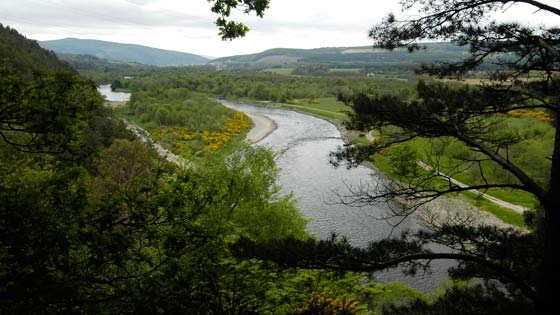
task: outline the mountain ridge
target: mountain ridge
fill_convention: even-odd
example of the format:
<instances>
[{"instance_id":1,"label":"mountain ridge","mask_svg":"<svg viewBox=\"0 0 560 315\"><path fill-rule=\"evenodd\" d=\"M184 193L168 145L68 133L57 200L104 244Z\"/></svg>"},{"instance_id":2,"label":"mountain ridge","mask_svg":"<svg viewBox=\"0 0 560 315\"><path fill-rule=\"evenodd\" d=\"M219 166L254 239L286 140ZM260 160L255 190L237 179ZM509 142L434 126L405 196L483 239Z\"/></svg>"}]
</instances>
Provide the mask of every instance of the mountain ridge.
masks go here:
<instances>
[{"instance_id":1,"label":"mountain ridge","mask_svg":"<svg viewBox=\"0 0 560 315\"><path fill-rule=\"evenodd\" d=\"M360 68L411 69L423 64L438 63L461 60L468 55L468 48L459 46L449 43L425 43L425 50L421 50L415 53L410 53L405 47L391 51L371 46L339 47L327 47L307 49L289 48L275 48L252 54L231 56L212 59L207 63L222 69L241 69L251 67L291 67L303 65L320 64L335 68Z\"/></svg>"},{"instance_id":2,"label":"mountain ridge","mask_svg":"<svg viewBox=\"0 0 560 315\"><path fill-rule=\"evenodd\" d=\"M113 42L94 39L62 38L64 39L41 41L37 41L40 46L53 51L58 54L91 55L103 59L126 62L135 62L148 65L163 66L178 66L199 65L206 64L210 59L199 55L183 52L150 47L141 45Z\"/></svg>"},{"instance_id":3,"label":"mountain ridge","mask_svg":"<svg viewBox=\"0 0 560 315\"><path fill-rule=\"evenodd\" d=\"M87 55L114 62L135 63L153 66L209 66L219 70L255 70L271 68L290 68L305 67L311 65L321 65L330 69L361 69L367 73L391 73L412 72L423 64L438 64L462 60L468 55L468 47L462 47L449 43L425 43L426 49L412 54L406 49L397 49L390 51L371 46L333 47L325 47L308 49L288 48L274 48L255 53L222 57L211 59L198 55L133 44L128 44L89 39L66 38L52 41L38 41L39 45L56 53L64 59L68 59L75 67L79 68L83 65L89 65L96 60L85 60L84 56Z\"/></svg>"}]
</instances>

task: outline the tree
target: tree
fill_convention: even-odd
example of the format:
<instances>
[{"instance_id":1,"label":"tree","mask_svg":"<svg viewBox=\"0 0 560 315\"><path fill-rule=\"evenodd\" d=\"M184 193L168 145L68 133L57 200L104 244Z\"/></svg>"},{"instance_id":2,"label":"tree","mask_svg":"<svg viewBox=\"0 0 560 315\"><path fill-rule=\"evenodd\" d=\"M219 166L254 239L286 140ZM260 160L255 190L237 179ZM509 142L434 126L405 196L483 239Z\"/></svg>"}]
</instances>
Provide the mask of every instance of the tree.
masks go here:
<instances>
[{"instance_id":1,"label":"tree","mask_svg":"<svg viewBox=\"0 0 560 315\"><path fill-rule=\"evenodd\" d=\"M506 1L470 0L440 1L408 0L403 2L403 9L419 9L422 14L419 18L400 21L392 13L380 24L371 29L370 36L379 45L389 49L405 47L412 51L421 48L420 40L449 40L458 44L470 46L470 57L460 62L422 67L421 72L442 77L457 78L485 63L495 63L499 68L488 79L475 87L452 88L441 84L418 84L418 101L403 102L390 96L373 97L357 95L345 100L356 110L355 122L364 127L373 128L391 124L401 128L398 141L407 138L420 136L432 138L451 137L460 141L516 178L516 182L486 182L475 187L460 188L452 185L434 192L430 192L417 186L413 189L416 194L436 196L455 191L474 188L485 189L500 187L525 191L535 196L542 211L542 228L532 233L538 240L538 259L537 282L527 281L534 294L531 298L535 304L537 313L545 313L554 307L554 289L560 278L559 261L553 253L560 243L560 134L558 129L560 108L558 95L560 46L560 30L555 27L530 28L519 23L505 23L490 19L490 13L518 4L530 5L526 10L535 10L560 16L560 9L540 1ZM554 145L549 156L541 158L540 163L549 163L548 183L540 184L525 171L523 166L508 157L508 147L521 140L514 134L499 132L500 120L497 115L520 109L546 112L552 116L552 125L556 133ZM411 193L405 186L387 192L393 196Z\"/></svg>"},{"instance_id":2,"label":"tree","mask_svg":"<svg viewBox=\"0 0 560 315\"><path fill-rule=\"evenodd\" d=\"M95 114L99 112L102 105L102 100L96 89L94 82L81 80L71 73L66 71L54 71L48 72L36 71L28 75L19 73L10 67L0 67L0 87L2 92L0 96L0 138L5 142L22 151L35 152L52 152L79 151L78 147L83 145L81 137L87 121Z\"/></svg>"},{"instance_id":3,"label":"tree","mask_svg":"<svg viewBox=\"0 0 560 315\"><path fill-rule=\"evenodd\" d=\"M472 227L446 223L432 231L406 235L402 239L382 241L362 250L334 243L285 243L275 248L307 248L299 259L275 257L286 264L310 268L323 268L371 271L406 263L415 270L421 260L456 259L460 265L452 270L452 275L463 277L475 276L488 280L497 280L508 289L507 299L525 299L533 306L537 314L545 314L556 308L554 291L560 280L560 258L554 253L560 244L560 111L559 85L560 29L556 27L531 27L512 22L500 22L492 18L492 13L503 11L514 5L525 5L526 10L560 17L560 8L542 1L526 0L402 0L403 11L420 12L401 21L393 13L371 29L370 36L378 46L390 49L406 47L411 52L422 49L422 41L446 40L470 48L470 55L462 61L423 66L418 72L445 78L460 79L466 74L490 63L498 69L475 86L452 86L441 83L418 83L416 100L407 101L393 95L375 95L357 94L341 97L355 112L351 126L365 130L392 126L392 132L373 144L360 147L352 147L336 156L357 163L382 148L418 137L433 139L454 139L465 144L476 155L468 162L479 166L484 160L512 175L514 181L493 181L484 175L484 168L478 168L484 180L482 184L460 187L447 181L447 185L433 186L441 173L426 172L406 182L394 182L375 191L356 191L353 201L368 203L388 198L403 198L417 203L397 215L407 215L416 210L418 204L443 195L473 189L502 188L529 192L538 202L532 215L535 230L527 233L493 227ZM509 156L510 148L521 140L518 134L505 130L503 115L515 110L539 111L551 116L551 124L555 131L554 143L549 156L542 156L537 162L548 166L547 182L541 183L531 176L517 160ZM434 253L424 246L430 241L444 244L454 250L448 253Z\"/></svg>"},{"instance_id":4,"label":"tree","mask_svg":"<svg viewBox=\"0 0 560 315\"><path fill-rule=\"evenodd\" d=\"M228 20L231 14L232 9L242 8L243 12L247 14L254 11L257 16L262 18L264 16L264 12L268 7L270 0L208 0L211 5L211 11L219 15L215 22L219 29L219 34L223 40L232 39L245 36L249 29L246 25L232 20Z\"/></svg>"},{"instance_id":5,"label":"tree","mask_svg":"<svg viewBox=\"0 0 560 315\"><path fill-rule=\"evenodd\" d=\"M6 62L0 69L0 226L0 314L148 314L243 314L264 313L278 306L267 296L270 288L278 288L284 277L263 262L254 260L240 261L231 256L228 245L241 236L257 240L291 237L307 238L306 224L290 195L281 196L275 182L277 175L273 154L265 149L243 146L226 158L217 155L200 160L195 167L180 169L166 161L144 143L130 140L131 136L108 109L102 108L102 100L93 82L83 81L68 72L46 71L40 67L47 61L40 60L17 67ZM197 93L198 103L191 99L189 104L209 112L197 115L201 123L216 124L216 116L223 116L222 123L230 114L230 110L208 101L208 95ZM27 59L26 51L4 55L0 49L0 60ZM178 89L170 97L181 99L184 92ZM5 46L0 28L0 47ZM81 154L72 154L77 147ZM41 54L30 48L30 53Z\"/></svg>"}]
</instances>

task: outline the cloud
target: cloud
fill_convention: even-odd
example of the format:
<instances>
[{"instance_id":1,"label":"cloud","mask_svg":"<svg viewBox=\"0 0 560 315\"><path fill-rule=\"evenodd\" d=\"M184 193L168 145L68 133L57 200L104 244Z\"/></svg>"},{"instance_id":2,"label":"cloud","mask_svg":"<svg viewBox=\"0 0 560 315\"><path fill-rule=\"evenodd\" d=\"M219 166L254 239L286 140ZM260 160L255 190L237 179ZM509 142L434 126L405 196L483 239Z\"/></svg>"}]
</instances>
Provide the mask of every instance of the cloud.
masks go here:
<instances>
[{"instance_id":1,"label":"cloud","mask_svg":"<svg viewBox=\"0 0 560 315\"><path fill-rule=\"evenodd\" d=\"M368 30L390 12L400 12L399 0L376 1L372 0L271 0L270 6L263 19L234 10L232 15L233 19L244 22L251 30L246 38L223 42L218 35L218 30L214 24L216 17L210 10L210 5L207 0L22 0L14 1L0 0L0 12L2 12L2 23L10 25L30 38L42 40L69 37L90 38L136 44L213 56L254 53L271 48L283 47L290 48L310 48L330 46L360 46L373 44L367 36ZM515 8L509 8L505 15L518 17Z\"/></svg>"}]
</instances>

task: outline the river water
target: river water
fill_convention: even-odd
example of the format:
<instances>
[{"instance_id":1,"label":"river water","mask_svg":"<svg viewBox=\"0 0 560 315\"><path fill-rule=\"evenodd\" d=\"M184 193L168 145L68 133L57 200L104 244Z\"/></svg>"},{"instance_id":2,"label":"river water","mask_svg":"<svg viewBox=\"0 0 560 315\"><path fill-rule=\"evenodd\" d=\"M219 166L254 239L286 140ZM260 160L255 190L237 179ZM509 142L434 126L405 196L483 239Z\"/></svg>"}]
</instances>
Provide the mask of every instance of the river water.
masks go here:
<instances>
[{"instance_id":1,"label":"river water","mask_svg":"<svg viewBox=\"0 0 560 315\"><path fill-rule=\"evenodd\" d=\"M111 101L122 102L129 101L131 93L121 92L115 92L111 91L111 87L109 83L105 85L101 85L98 87L98 91L100 92L102 96L104 96L106 100Z\"/></svg>"},{"instance_id":2,"label":"river water","mask_svg":"<svg viewBox=\"0 0 560 315\"><path fill-rule=\"evenodd\" d=\"M255 144L270 148L279 154L276 163L280 170L278 181L284 193L293 193L303 216L311 220L308 225L308 231L322 239L328 238L333 234L347 237L351 244L364 248L369 242L392 236L397 236L404 230L415 230L420 227L414 217L409 217L396 227L381 218L390 213L390 207L399 206L394 204L381 203L365 207L358 207L341 204L339 196L349 194L348 187L356 187L366 184L374 184L382 178L373 170L364 166L348 169L344 167L334 168L329 162L329 154L344 144L337 127L325 120L293 111L234 102L222 101L224 105L240 111L266 116L277 123L277 130ZM393 269L375 274L379 282L400 281L406 283L417 289L426 292L434 291L445 279L448 262L441 261L432 263L432 273L418 275L414 277L404 276L399 269Z\"/></svg>"}]
</instances>

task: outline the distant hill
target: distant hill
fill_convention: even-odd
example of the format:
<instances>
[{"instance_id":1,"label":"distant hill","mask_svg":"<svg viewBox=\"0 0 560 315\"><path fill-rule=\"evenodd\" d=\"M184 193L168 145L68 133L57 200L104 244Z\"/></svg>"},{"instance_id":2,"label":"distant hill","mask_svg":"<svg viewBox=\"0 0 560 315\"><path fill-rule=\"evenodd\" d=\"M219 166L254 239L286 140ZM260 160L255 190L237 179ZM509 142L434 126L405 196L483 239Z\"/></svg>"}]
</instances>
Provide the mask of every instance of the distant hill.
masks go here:
<instances>
[{"instance_id":1,"label":"distant hill","mask_svg":"<svg viewBox=\"0 0 560 315\"><path fill-rule=\"evenodd\" d=\"M52 52L41 48L36 41L28 39L10 27L0 24L0 67L9 67L16 71L19 75L26 75L35 70L66 70L74 73L78 73L66 62L62 61Z\"/></svg>"},{"instance_id":2,"label":"distant hill","mask_svg":"<svg viewBox=\"0 0 560 315\"><path fill-rule=\"evenodd\" d=\"M365 68L390 69L410 69L425 63L438 63L461 59L467 56L469 48L459 47L449 43L427 43L426 49L412 54L405 49L397 49L393 51L373 48L372 46L352 47L334 47L310 49L295 49L277 48L254 54L225 57L214 59L208 63L223 69L260 68L275 67L293 67L298 65L315 64L327 65L332 68Z\"/></svg>"},{"instance_id":3,"label":"distant hill","mask_svg":"<svg viewBox=\"0 0 560 315\"><path fill-rule=\"evenodd\" d=\"M104 59L117 61L143 63L141 64L160 66L181 66L206 64L210 59L197 55L188 53L166 50L131 44L127 44L96 40L87 39L65 38L66 39L43 41L37 42L43 47L51 50L58 54L66 54L89 55Z\"/></svg>"},{"instance_id":4,"label":"distant hill","mask_svg":"<svg viewBox=\"0 0 560 315\"><path fill-rule=\"evenodd\" d=\"M65 61L72 65L75 69L80 71L85 70L91 70L103 72L124 71L129 70L156 68L156 66L150 65L134 62L128 62L111 60L99 58L93 55L77 54L58 53L57 55L60 59Z\"/></svg>"}]
</instances>

